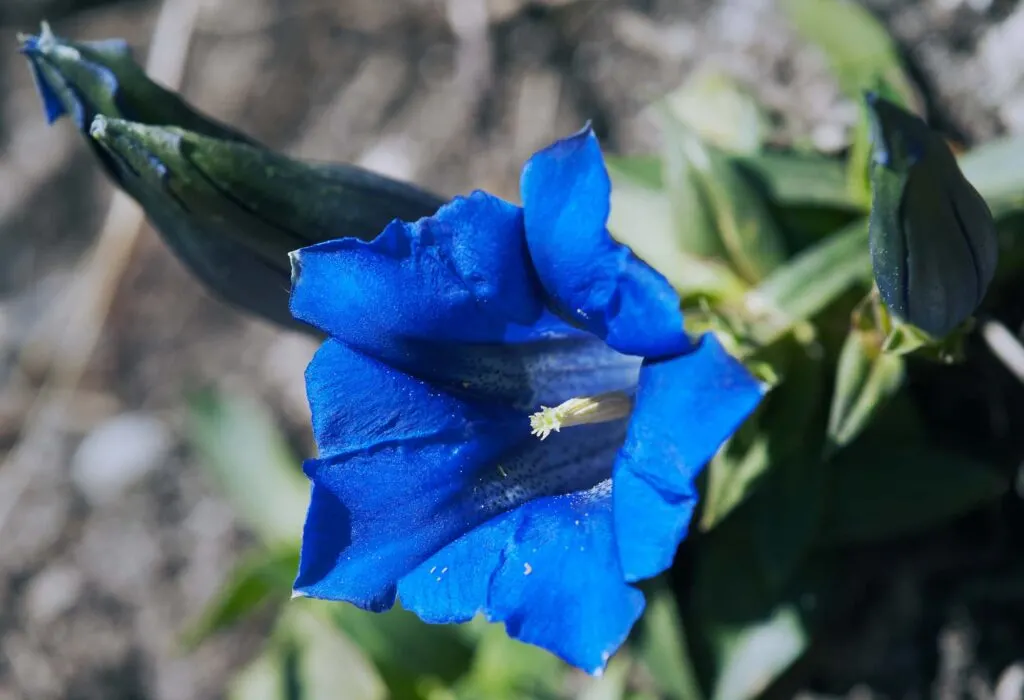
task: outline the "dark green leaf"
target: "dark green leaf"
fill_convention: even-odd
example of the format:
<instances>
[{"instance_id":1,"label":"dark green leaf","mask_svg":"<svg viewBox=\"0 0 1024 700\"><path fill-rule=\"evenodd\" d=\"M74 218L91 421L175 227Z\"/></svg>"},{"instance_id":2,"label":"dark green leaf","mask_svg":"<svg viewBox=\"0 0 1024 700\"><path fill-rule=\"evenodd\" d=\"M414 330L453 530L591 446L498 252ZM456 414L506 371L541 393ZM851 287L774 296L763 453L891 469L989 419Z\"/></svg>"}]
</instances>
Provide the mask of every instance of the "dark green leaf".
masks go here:
<instances>
[{"instance_id":1,"label":"dark green leaf","mask_svg":"<svg viewBox=\"0 0 1024 700\"><path fill-rule=\"evenodd\" d=\"M822 569L811 561L802 566L781 590L769 582L759 564L758 546L751 536L753 528L765 525L748 518L753 512L749 503L698 543L693 566L694 578L683 617L688 639L705 696L717 700L749 700L757 697L808 648L811 632L809 611L822 592L828 590L830 584Z\"/></svg>"},{"instance_id":2,"label":"dark green leaf","mask_svg":"<svg viewBox=\"0 0 1024 700\"><path fill-rule=\"evenodd\" d=\"M292 584L298 569L299 554L297 549L283 548L274 551L260 552L251 556L234 570L214 601L207 606L199 621L185 634L184 644L190 649L211 635L233 624L270 603L282 603L290 598Z\"/></svg>"},{"instance_id":3,"label":"dark green leaf","mask_svg":"<svg viewBox=\"0 0 1024 700\"><path fill-rule=\"evenodd\" d=\"M892 440L867 439L854 444L836 457L833 469L832 498L828 505L821 541L830 545L868 542L913 534L930 528L1000 497L1010 485L1008 479L970 457L920 443L899 444Z\"/></svg>"}]
</instances>

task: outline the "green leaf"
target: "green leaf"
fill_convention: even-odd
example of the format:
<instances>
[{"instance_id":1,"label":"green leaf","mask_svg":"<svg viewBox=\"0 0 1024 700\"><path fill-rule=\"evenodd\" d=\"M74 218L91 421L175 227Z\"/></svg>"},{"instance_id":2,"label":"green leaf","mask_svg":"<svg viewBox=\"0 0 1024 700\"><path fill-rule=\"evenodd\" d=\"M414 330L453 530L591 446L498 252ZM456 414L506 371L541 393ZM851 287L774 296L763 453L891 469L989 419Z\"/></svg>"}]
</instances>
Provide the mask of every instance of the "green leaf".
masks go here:
<instances>
[{"instance_id":1,"label":"green leaf","mask_svg":"<svg viewBox=\"0 0 1024 700\"><path fill-rule=\"evenodd\" d=\"M271 645L233 678L227 691L227 700L286 700L285 660L279 646Z\"/></svg>"},{"instance_id":2,"label":"green leaf","mask_svg":"<svg viewBox=\"0 0 1024 700\"><path fill-rule=\"evenodd\" d=\"M703 501L700 525L702 530L709 530L715 527L753 492L769 466L769 439L767 431L761 429L761 419L759 415L748 420L711 461L707 469L707 488Z\"/></svg>"},{"instance_id":3,"label":"green leaf","mask_svg":"<svg viewBox=\"0 0 1024 700\"><path fill-rule=\"evenodd\" d=\"M1024 167L1020 167L1024 160L1024 137L1014 136L996 139L971 150L958 161L963 174L987 201L994 214L1005 214L1009 210L1020 211L1024 206Z\"/></svg>"},{"instance_id":4,"label":"green leaf","mask_svg":"<svg viewBox=\"0 0 1024 700\"><path fill-rule=\"evenodd\" d=\"M672 700L698 700L702 697L698 681L690 660L681 616L671 591L660 585L655 591L648 593L647 607L641 620L636 647L636 652L657 683L659 694Z\"/></svg>"},{"instance_id":5,"label":"green leaf","mask_svg":"<svg viewBox=\"0 0 1024 700\"><path fill-rule=\"evenodd\" d=\"M757 181L773 202L785 207L815 207L853 212L867 213L863 202L852 196L847 187L845 170L841 160L813 152L781 152L775 151L736 158L735 163L748 176Z\"/></svg>"},{"instance_id":6,"label":"green leaf","mask_svg":"<svg viewBox=\"0 0 1024 700\"><path fill-rule=\"evenodd\" d=\"M623 700L625 695L631 669L631 662L625 654L620 654L612 659L603 675L599 678L590 679L582 690L577 694L577 700Z\"/></svg>"},{"instance_id":7,"label":"green leaf","mask_svg":"<svg viewBox=\"0 0 1024 700\"><path fill-rule=\"evenodd\" d=\"M826 56L842 90L850 97L859 101L864 90L873 88L883 81L902 97L905 104L913 105L916 99L911 81L903 69L896 46L882 24L877 20L860 4L851 0L782 0L781 7L796 30L808 41L820 47Z\"/></svg>"},{"instance_id":8,"label":"green leaf","mask_svg":"<svg viewBox=\"0 0 1024 700\"><path fill-rule=\"evenodd\" d=\"M724 256L739 275L750 282L760 280L785 260L784 242L760 194L743 175L731 159L719 150L702 142L696 134L672 117L663 108L664 126L663 135L665 152L663 177L669 199L674 209L678 235L682 236L687 251L699 256Z\"/></svg>"},{"instance_id":9,"label":"green leaf","mask_svg":"<svg viewBox=\"0 0 1024 700\"><path fill-rule=\"evenodd\" d=\"M755 154L760 150L766 131L766 121L755 100L726 75L720 72L704 71L694 75L682 86L665 97L664 101L673 116L691 129L703 140L726 152L738 154Z\"/></svg>"},{"instance_id":10,"label":"green leaf","mask_svg":"<svg viewBox=\"0 0 1024 700\"><path fill-rule=\"evenodd\" d=\"M605 155L605 164L614 183L623 181L641 186L648 189L659 190L663 188L662 172L663 168L661 158L657 155Z\"/></svg>"},{"instance_id":11,"label":"green leaf","mask_svg":"<svg viewBox=\"0 0 1024 700\"><path fill-rule=\"evenodd\" d=\"M784 604L776 607L761 621L722 634L723 658L712 700L746 700L760 696L775 679L804 653L810 640L797 609L793 604Z\"/></svg>"},{"instance_id":12,"label":"green leaf","mask_svg":"<svg viewBox=\"0 0 1024 700\"><path fill-rule=\"evenodd\" d=\"M621 159L609 160L608 168L613 184L608 227L614 237L631 248L635 254L663 274L683 298L702 296L718 299L742 297L747 286L723 264L691 255L677 234L673 221L671 205L665 192L653 186L644 171L644 161ZM660 169L660 161L655 160L656 165Z\"/></svg>"},{"instance_id":13,"label":"green leaf","mask_svg":"<svg viewBox=\"0 0 1024 700\"><path fill-rule=\"evenodd\" d=\"M538 647L520 642L509 637L502 624L486 623L482 630L470 670L467 675L456 684L456 693L459 697L472 698L486 698L490 700L518 700L522 698L555 698L562 685L567 668L558 658Z\"/></svg>"},{"instance_id":14,"label":"green leaf","mask_svg":"<svg viewBox=\"0 0 1024 700\"><path fill-rule=\"evenodd\" d=\"M284 548L274 551L263 551L251 556L236 568L213 602L208 605L199 619L184 636L183 642L187 648L193 648L209 636L239 621L247 615L255 612L270 603L283 603L289 599L292 585L298 566L299 552L294 548Z\"/></svg>"},{"instance_id":15,"label":"green leaf","mask_svg":"<svg viewBox=\"0 0 1024 700\"><path fill-rule=\"evenodd\" d=\"M840 354L836 372L836 382L829 414L826 451L830 454L847 445L872 421L889 400L902 387L904 376L904 360L899 356L882 352L877 332L855 328L847 336Z\"/></svg>"},{"instance_id":16,"label":"green leaf","mask_svg":"<svg viewBox=\"0 0 1024 700\"><path fill-rule=\"evenodd\" d=\"M892 439L880 440L866 434L867 439L858 441L839 454L834 461L831 491L821 542L828 545L864 543L913 534L930 528L1000 497L1009 488L1009 480L985 464L966 456L923 443L895 444Z\"/></svg>"},{"instance_id":17,"label":"green leaf","mask_svg":"<svg viewBox=\"0 0 1024 700\"><path fill-rule=\"evenodd\" d=\"M190 402L187 432L191 444L198 454L202 465L215 477L238 512L266 544L294 545L300 539L309 497L308 483L298 468L302 461L291 452L277 428L268 409L254 400L241 397L206 393L196 397Z\"/></svg>"},{"instance_id":18,"label":"green leaf","mask_svg":"<svg viewBox=\"0 0 1024 700\"><path fill-rule=\"evenodd\" d=\"M385 613L373 613L348 605L324 603L322 608L337 627L363 651L376 667L387 684L391 700L422 700L431 683L450 686L465 673L470 666L473 650L455 626L429 625L423 622L412 613L397 606Z\"/></svg>"},{"instance_id":19,"label":"green leaf","mask_svg":"<svg viewBox=\"0 0 1024 700\"><path fill-rule=\"evenodd\" d=\"M759 563L758 546L751 536L752 529L762 524L750 519L754 512L748 503L732 517L698 542L693 563L693 579L684 614L687 636L705 696L717 700L746 700L757 697L783 672L805 652L810 642L812 621L805 606L830 588L830 580L814 561L805 563L782 590L770 583Z\"/></svg>"},{"instance_id":20,"label":"green leaf","mask_svg":"<svg viewBox=\"0 0 1024 700\"><path fill-rule=\"evenodd\" d=\"M792 258L747 295L745 306L757 319L752 333L761 344L767 344L824 309L855 285L868 285L871 279L871 263L868 248L867 220L860 220L844 228Z\"/></svg>"},{"instance_id":21,"label":"green leaf","mask_svg":"<svg viewBox=\"0 0 1024 700\"><path fill-rule=\"evenodd\" d=\"M299 651L295 672L301 700L334 700L342 694L346 700L383 700L388 695L385 684L362 652L343 636L327 621L312 613L309 606L297 601L289 606L288 614L282 623L287 629Z\"/></svg>"},{"instance_id":22,"label":"green leaf","mask_svg":"<svg viewBox=\"0 0 1024 700\"><path fill-rule=\"evenodd\" d=\"M755 415L747 421L710 463L707 472L707 487L700 524L702 530L711 530L759 488L773 470L802 469L812 455L816 456L815 446L820 434L820 427L816 418L820 414L823 377L820 350L812 343L802 343L791 337L770 348L766 355L753 358L767 363L783 378L768 395ZM785 512L786 517L799 517L805 496L803 489L812 487L812 480L800 476L792 486L799 493L793 498L798 502ZM782 521L773 513L772 518Z\"/></svg>"}]
</instances>

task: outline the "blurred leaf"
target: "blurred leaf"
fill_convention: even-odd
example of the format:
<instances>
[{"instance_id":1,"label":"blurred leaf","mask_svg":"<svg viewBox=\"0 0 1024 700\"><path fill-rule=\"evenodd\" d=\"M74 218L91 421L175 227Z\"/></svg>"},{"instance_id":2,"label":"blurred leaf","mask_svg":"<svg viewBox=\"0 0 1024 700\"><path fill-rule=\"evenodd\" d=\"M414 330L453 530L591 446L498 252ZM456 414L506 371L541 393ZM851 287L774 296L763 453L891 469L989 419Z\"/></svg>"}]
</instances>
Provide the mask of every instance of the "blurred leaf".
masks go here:
<instances>
[{"instance_id":1,"label":"blurred leaf","mask_svg":"<svg viewBox=\"0 0 1024 700\"><path fill-rule=\"evenodd\" d=\"M309 606L297 601L289 605L288 615L282 622L294 639L299 651L296 673L301 700L334 700L342 696L347 700L383 700L387 694L385 684L360 650L342 636L330 623L311 613Z\"/></svg>"},{"instance_id":2,"label":"blurred leaf","mask_svg":"<svg viewBox=\"0 0 1024 700\"><path fill-rule=\"evenodd\" d=\"M781 7L796 30L808 41L820 47L825 54L844 92L850 97L859 101L864 90L873 88L880 83L885 83L901 96L904 104L913 105L916 100L912 83L902 67L896 45L883 26L865 7L851 0L782 0Z\"/></svg>"},{"instance_id":3,"label":"blurred leaf","mask_svg":"<svg viewBox=\"0 0 1024 700\"><path fill-rule=\"evenodd\" d=\"M614 237L631 248L638 256L663 274L683 297L706 296L716 299L741 297L747 286L733 274L724 264L699 258L687 252L676 232L673 222L671 206L665 192L652 186L639 160L609 159L608 167L613 183L610 214L608 226ZM655 161L659 170L661 161Z\"/></svg>"},{"instance_id":4,"label":"blurred leaf","mask_svg":"<svg viewBox=\"0 0 1024 700\"><path fill-rule=\"evenodd\" d=\"M553 655L537 647L520 642L509 637L502 624L488 623L479 639L471 667L467 675L456 684L456 693L461 698L477 698L489 700L518 700L522 698L555 698L563 682L567 666Z\"/></svg>"},{"instance_id":5,"label":"blurred leaf","mask_svg":"<svg viewBox=\"0 0 1024 700\"><path fill-rule=\"evenodd\" d=\"M754 336L762 343L767 344L828 306L855 284L867 284L871 278L871 263L868 248L867 220L860 220L846 227L797 255L777 270L746 296L746 307L759 317L754 329Z\"/></svg>"},{"instance_id":6,"label":"blurred leaf","mask_svg":"<svg viewBox=\"0 0 1024 700\"><path fill-rule=\"evenodd\" d=\"M823 493L826 483L825 472L819 460L823 428L822 415L825 401L823 353L816 343L800 343L791 338L778 349L786 351L788 363L784 367L784 380L772 393L763 429L768 436L768 468L764 482L747 507L746 521L750 524L751 534L767 583L775 589L783 588L811 547L822 516Z\"/></svg>"},{"instance_id":7,"label":"blurred leaf","mask_svg":"<svg viewBox=\"0 0 1024 700\"><path fill-rule=\"evenodd\" d=\"M590 679L584 689L578 693L577 700L623 700L625 695L631 669L630 659L624 654L620 654L611 660L605 672L601 677Z\"/></svg>"},{"instance_id":8,"label":"blurred leaf","mask_svg":"<svg viewBox=\"0 0 1024 700\"><path fill-rule=\"evenodd\" d=\"M266 544L294 545L300 539L309 497L309 485L299 469L300 461L289 449L266 407L256 401L240 397L205 393L190 401L187 432L190 441L200 458L200 463L213 474L238 512Z\"/></svg>"},{"instance_id":9,"label":"blurred leaf","mask_svg":"<svg viewBox=\"0 0 1024 700\"><path fill-rule=\"evenodd\" d=\"M675 600L670 590L659 586L655 591L648 593L647 607L641 620L636 647L636 652L655 680L660 694L672 700L698 700L702 697L700 687L691 664L681 617Z\"/></svg>"},{"instance_id":10,"label":"blurred leaf","mask_svg":"<svg viewBox=\"0 0 1024 700\"><path fill-rule=\"evenodd\" d=\"M664 102L674 117L694 131L701 139L727 152L738 154L754 154L760 150L766 129L765 120L755 100L726 75L716 72L705 71L696 74L683 85L665 97Z\"/></svg>"},{"instance_id":11,"label":"blurred leaf","mask_svg":"<svg viewBox=\"0 0 1024 700\"><path fill-rule=\"evenodd\" d=\"M709 530L716 526L759 487L769 471L804 463L814 452L814 444L821 430L815 418L820 412L822 381L821 350L811 343L803 343L791 337L770 349L769 355L756 358L771 365L782 379L769 394L753 418L747 421L710 463L707 473L708 485L703 501L700 529Z\"/></svg>"},{"instance_id":12,"label":"blurred leaf","mask_svg":"<svg viewBox=\"0 0 1024 700\"><path fill-rule=\"evenodd\" d=\"M270 602L283 602L289 599L298 564L299 554L296 548L283 548L273 551L261 551L251 556L235 569L212 603L208 604L199 620L185 635L184 644L188 647L193 647L211 635L233 624Z\"/></svg>"},{"instance_id":13,"label":"blurred leaf","mask_svg":"<svg viewBox=\"0 0 1024 700\"><path fill-rule=\"evenodd\" d=\"M858 100L858 113L859 117L854 129L851 145L847 159L846 178L847 189L851 198L869 207L871 200L870 167L872 155L872 148L869 121L869 117L863 104L863 100Z\"/></svg>"},{"instance_id":14,"label":"blurred leaf","mask_svg":"<svg viewBox=\"0 0 1024 700\"><path fill-rule=\"evenodd\" d=\"M877 332L853 328L847 336L840 354L836 372L836 381L829 414L827 453L831 453L847 445L864 429L902 385L904 377L904 360L899 356L882 352Z\"/></svg>"},{"instance_id":15,"label":"blurred leaf","mask_svg":"<svg viewBox=\"0 0 1024 700\"><path fill-rule=\"evenodd\" d=\"M822 569L812 562L805 563L782 590L771 584L759 564L758 546L751 536L754 528L764 524L750 518L756 514L748 502L730 519L701 539L696 549L693 565L694 576L684 615L688 639L705 696L717 700L745 700L759 696L773 680L803 654L809 643L810 629L804 605L813 605L821 592L829 590L829 582Z\"/></svg>"},{"instance_id":16,"label":"blurred leaf","mask_svg":"<svg viewBox=\"0 0 1024 700\"><path fill-rule=\"evenodd\" d=\"M662 172L663 168L661 158L656 155L634 155L630 156L614 155L605 155L605 163L613 182L626 181L649 189L658 190L663 188Z\"/></svg>"},{"instance_id":17,"label":"blurred leaf","mask_svg":"<svg viewBox=\"0 0 1024 700\"><path fill-rule=\"evenodd\" d=\"M672 117L663 108L664 169L663 178L677 226L677 234L681 236L686 250L700 256L725 256L739 275L750 282L759 280L783 262L786 257L782 238L761 196L741 173L731 159L714 147L704 144L695 133Z\"/></svg>"},{"instance_id":18,"label":"blurred leaf","mask_svg":"<svg viewBox=\"0 0 1024 700\"><path fill-rule=\"evenodd\" d=\"M284 661L280 647L271 644L231 680L227 693L227 700L287 700Z\"/></svg>"},{"instance_id":19,"label":"blurred leaf","mask_svg":"<svg viewBox=\"0 0 1024 700\"><path fill-rule=\"evenodd\" d=\"M866 434L867 439L856 442L836 457L833 469L832 497L828 505L821 541L830 545L860 543L903 536L922 531L969 511L1004 494L1009 486L1009 480L985 464L963 455L923 443L895 444L893 440L877 440Z\"/></svg>"},{"instance_id":20,"label":"blurred leaf","mask_svg":"<svg viewBox=\"0 0 1024 700\"><path fill-rule=\"evenodd\" d=\"M335 625L368 656L387 684L391 700L425 700L431 681L449 687L465 673L470 666L473 650L455 626L426 624L412 613L397 606L385 613L373 613L345 604L325 604L325 612L330 615Z\"/></svg>"},{"instance_id":21,"label":"blurred leaf","mask_svg":"<svg viewBox=\"0 0 1024 700\"><path fill-rule=\"evenodd\" d=\"M762 478L769 465L769 439L767 431L761 429L762 412L742 425L711 462L707 470L707 489L703 501L700 526L702 530L710 530L718 524L753 492L757 482ZM766 405L762 404L762 411L766 409Z\"/></svg>"},{"instance_id":22,"label":"blurred leaf","mask_svg":"<svg viewBox=\"0 0 1024 700\"><path fill-rule=\"evenodd\" d=\"M1024 208L1024 167L1020 167L1024 160L1024 136L1013 136L993 140L970 151L958 160L963 174L981 194L995 213L1004 213L1007 208L1019 209Z\"/></svg>"},{"instance_id":23,"label":"blurred leaf","mask_svg":"<svg viewBox=\"0 0 1024 700\"><path fill-rule=\"evenodd\" d=\"M866 213L866 208L862 202L851 195L847 187L844 166L841 160L812 152L766 152L738 158L735 161L740 169L760 184L771 200L785 207L806 206Z\"/></svg>"},{"instance_id":24,"label":"blurred leaf","mask_svg":"<svg viewBox=\"0 0 1024 700\"><path fill-rule=\"evenodd\" d=\"M767 619L755 624L748 625L729 633L723 633L723 664L719 673L712 700L745 700L758 697L777 677L803 654L809 643L809 637L795 606L784 604L772 610Z\"/></svg>"}]
</instances>

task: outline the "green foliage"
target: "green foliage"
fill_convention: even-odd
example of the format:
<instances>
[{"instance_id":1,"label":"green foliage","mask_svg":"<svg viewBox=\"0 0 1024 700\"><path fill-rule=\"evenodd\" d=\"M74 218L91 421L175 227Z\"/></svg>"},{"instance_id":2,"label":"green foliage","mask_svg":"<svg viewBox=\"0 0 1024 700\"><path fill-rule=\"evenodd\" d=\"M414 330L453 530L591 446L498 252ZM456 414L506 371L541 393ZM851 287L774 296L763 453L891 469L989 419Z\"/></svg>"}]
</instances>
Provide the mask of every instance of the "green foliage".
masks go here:
<instances>
[{"instance_id":1,"label":"green foliage","mask_svg":"<svg viewBox=\"0 0 1024 700\"><path fill-rule=\"evenodd\" d=\"M705 472L699 516L692 528L682 565L663 580L646 583L648 611L602 679L584 677L545 652L509 639L502 627L479 619L462 626L427 626L399 606L379 616L342 604L289 600L309 487L267 408L249 398L206 394L193 401L187 432L198 457L259 541L184 640L191 646L257 612L275 621L263 652L237 678L228 697L283 700L337 697L340 686L355 700L548 700L755 700L816 642L821 616L837 588L830 563L845 548L922 533L1005 495L1009 480L977 455L938 448L929 440L918 405L905 386L917 363L960 358L970 325L941 341L889 317L874 287L868 244L868 133L866 119L851 134L845 158L804 151L765 148L767 124L756 102L723 76L703 73L653 106L662 126L662 150L656 154L607 158L613 185L609 230L667 278L680 293L691 330L715 333L772 387L766 401L715 457ZM110 121L94 136L96 147L139 166L131 186L158 223L177 217L168 193L202 218L202 230L234 241L265 261L276 260L303 236L324 237L340 211L329 204L350 195L346 171L290 161L221 132ZM917 99L892 41L866 10L850 0L783 0L782 6L797 30L824 52L846 94L858 102L868 88L906 106ZM1001 280L1020 276L1024 253L1015 242L1024 208L1024 138L985 144L959 158L960 166L1003 225ZM372 200L345 225L395 213L385 200ZM316 192L305 207L277 186ZM196 173L211 177L233 196L225 200ZM150 155L171 169L170 175L147 171ZM196 233L199 219L189 219L181 231ZM427 205L412 195L403 201L414 208Z\"/></svg>"},{"instance_id":2,"label":"green foliage","mask_svg":"<svg viewBox=\"0 0 1024 700\"><path fill-rule=\"evenodd\" d=\"M274 427L274 422L266 407L252 399L204 394L195 397L190 404L188 435L203 465L220 484L241 517L269 545L296 544L300 535L309 494L309 485L299 469L300 461Z\"/></svg>"}]
</instances>

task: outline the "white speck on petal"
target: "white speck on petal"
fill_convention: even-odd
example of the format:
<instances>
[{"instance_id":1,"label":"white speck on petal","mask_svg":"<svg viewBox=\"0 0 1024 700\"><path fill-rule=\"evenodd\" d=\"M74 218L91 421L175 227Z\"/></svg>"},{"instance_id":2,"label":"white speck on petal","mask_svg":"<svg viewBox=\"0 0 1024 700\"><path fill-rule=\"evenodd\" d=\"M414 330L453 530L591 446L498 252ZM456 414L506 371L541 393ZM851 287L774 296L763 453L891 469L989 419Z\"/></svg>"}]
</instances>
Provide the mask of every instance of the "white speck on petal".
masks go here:
<instances>
[{"instance_id":1,"label":"white speck on petal","mask_svg":"<svg viewBox=\"0 0 1024 700\"><path fill-rule=\"evenodd\" d=\"M438 567L434 566L430 569L429 573L432 574L436 571L437 568Z\"/></svg>"},{"instance_id":2,"label":"white speck on petal","mask_svg":"<svg viewBox=\"0 0 1024 700\"><path fill-rule=\"evenodd\" d=\"M441 574L447 573L446 572L448 571L448 567L444 567L443 569L442 567Z\"/></svg>"},{"instance_id":3,"label":"white speck on petal","mask_svg":"<svg viewBox=\"0 0 1024 700\"><path fill-rule=\"evenodd\" d=\"M524 575L530 575L532 572L532 567L528 562L524 562Z\"/></svg>"},{"instance_id":4,"label":"white speck on petal","mask_svg":"<svg viewBox=\"0 0 1024 700\"><path fill-rule=\"evenodd\" d=\"M441 582L441 577L437 577L436 580L436 582Z\"/></svg>"}]
</instances>

